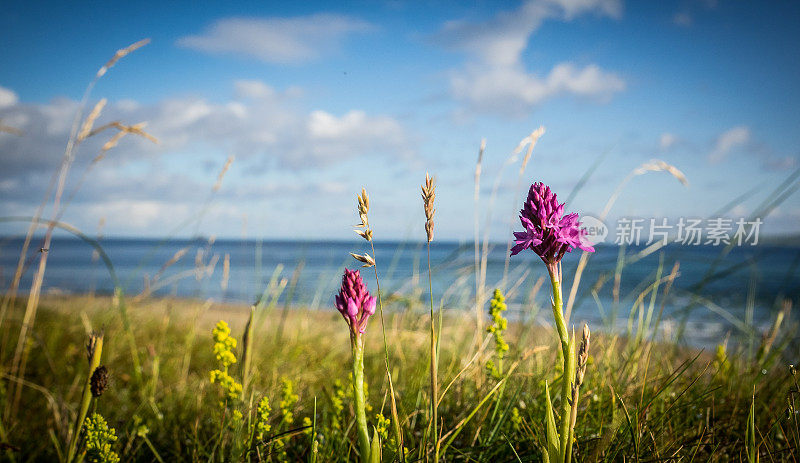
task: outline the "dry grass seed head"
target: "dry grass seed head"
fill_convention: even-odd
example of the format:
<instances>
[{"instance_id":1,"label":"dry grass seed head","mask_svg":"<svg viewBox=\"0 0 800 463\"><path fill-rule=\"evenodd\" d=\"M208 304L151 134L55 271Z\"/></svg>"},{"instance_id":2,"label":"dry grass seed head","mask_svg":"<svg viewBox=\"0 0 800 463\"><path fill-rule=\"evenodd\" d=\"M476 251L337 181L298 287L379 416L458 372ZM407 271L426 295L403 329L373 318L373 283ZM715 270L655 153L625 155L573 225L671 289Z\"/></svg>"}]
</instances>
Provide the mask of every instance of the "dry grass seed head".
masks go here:
<instances>
[{"instance_id":1,"label":"dry grass seed head","mask_svg":"<svg viewBox=\"0 0 800 463\"><path fill-rule=\"evenodd\" d=\"M354 232L363 238L368 241L372 241L372 231L369 227L368 219L369 203L369 198L364 188L362 188L361 194L357 194L357 203L358 201L357 209L360 219L360 223L356 225Z\"/></svg>"},{"instance_id":2,"label":"dry grass seed head","mask_svg":"<svg viewBox=\"0 0 800 463\"><path fill-rule=\"evenodd\" d=\"M363 263L362 267L371 267L375 265L375 262L373 258L367 253L363 254L364 255L357 254L350 252L351 256L358 261Z\"/></svg>"},{"instance_id":3,"label":"dry grass seed head","mask_svg":"<svg viewBox=\"0 0 800 463\"><path fill-rule=\"evenodd\" d=\"M125 136L128 134L133 134L144 138L156 144L159 143L158 139L143 130L147 123L143 122L129 126L123 124L117 121L115 121L91 131L87 136L88 138L109 128L115 128L119 130L115 135L102 146L100 154L94 158L92 162L95 163L103 159L107 151L117 146L118 142Z\"/></svg>"},{"instance_id":4,"label":"dry grass seed head","mask_svg":"<svg viewBox=\"0 0 800 463\"><path fill-rule=\"evenodd\" d=\"M578 388L582 385L588 360L588 352L590 341L590 332L587 324L583 325L581 344L578 353L576 373L575 383L574 387Z\"/></svg>"},{"instance_id":5,"label":"dry grass seed head","mask_svg":"<svg viewBox=\"0 0 800 463\"><path fill-rule=\"evenodd\" d=\"M96 76L97 78L101 77L122 58L134 51L146 45L150 42L149 38L139 41L124 48L118 50L112 58L104 65L99 69Z\"/></svg>"},{"instance_id":6,"label":"dry grass seed head","mask_svg":"<svg viewBox=\"0 0 800 463\"><path fill-rule=\"evenodd\" d=\"M78 136L78 140L79 142L84 140L91 134L92 128L95 122L100 115L107 102L107 98L103 98L96 104L86 118L82 126Z\"/></svg>"},{"instance_id":7,"label":"dry grass seed head","mask_svg":"<svg viewBox=\"0 0 800 463\"><path fill-rule=\"evenodd\" d=\"M369 198L364 188L363 187L360 195L357 195L358 205L358 212L360 217L362 221L362 226L368 226L368 223L366 219L369 208Z\"/></svg>"},{"instance_id":8,"label":"dry grass seed head","mask_svg":"<svg viewBox=\"0 0 800 463\"><path fill-rule=\"evenodd\" d=\"M421 185L424 210L426 218L425 228L428 242L431 242L433 238L433 234L434 224L433 217L435 213L434 205L435 195L435 180L426 173L425 184Z\"/></svg>"},{"instance_id":9,"label":"dry grass seed head","mask_svg":"<svg viewBox=\"0 0 800 463\"><path fill-rule=\"evenodd\" d=\"M91 332L88 337L86 346L87 352L87 360L90 361L94 354L97 343L103 339L103 333L99 332Z\"/></svg>"}]
</instances>

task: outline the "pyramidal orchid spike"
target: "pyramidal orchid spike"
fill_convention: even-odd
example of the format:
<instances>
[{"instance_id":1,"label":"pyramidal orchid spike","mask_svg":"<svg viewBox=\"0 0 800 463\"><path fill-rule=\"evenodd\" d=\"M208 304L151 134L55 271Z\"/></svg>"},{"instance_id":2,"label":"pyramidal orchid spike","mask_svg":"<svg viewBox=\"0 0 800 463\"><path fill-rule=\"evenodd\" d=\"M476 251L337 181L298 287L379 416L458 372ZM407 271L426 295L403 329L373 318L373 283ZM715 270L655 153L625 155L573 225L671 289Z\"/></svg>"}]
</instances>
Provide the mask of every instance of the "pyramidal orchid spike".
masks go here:
<instances>
[{"instance_id":1,"label":"pyramidal orchid spike","mask_svg":"<svg viewBox=\"0 0 800 463\"><path fill-rule=\"evenodd\" d=\"M586 238L587 231L582 228L577 212L564 215L564 203L559 204L555 193L547 186L540 182L531 185L528 195L519 216L524 232L514 232L515 244L511 250L511 255L515 255L526 249L532 249L547 265L554 265L561 261L565 253L570 252L573 248L578 248L588 252L595 252L593 248Z\"/></svg>"},{"instance_id":2,"label":"pyramidal orchid spike","mask_svg":"<svg viewBox=\"0 0 800 463\"><path fill-rule=\"evenodd\" d=\"M353 335L359 335L365 333L368 318L375 313L376 299L369 294L367 287L360 274L359 270L355 270L345 269L340 290L335 297L335 306L348 324Z\"/></svg>"}]
</instances>

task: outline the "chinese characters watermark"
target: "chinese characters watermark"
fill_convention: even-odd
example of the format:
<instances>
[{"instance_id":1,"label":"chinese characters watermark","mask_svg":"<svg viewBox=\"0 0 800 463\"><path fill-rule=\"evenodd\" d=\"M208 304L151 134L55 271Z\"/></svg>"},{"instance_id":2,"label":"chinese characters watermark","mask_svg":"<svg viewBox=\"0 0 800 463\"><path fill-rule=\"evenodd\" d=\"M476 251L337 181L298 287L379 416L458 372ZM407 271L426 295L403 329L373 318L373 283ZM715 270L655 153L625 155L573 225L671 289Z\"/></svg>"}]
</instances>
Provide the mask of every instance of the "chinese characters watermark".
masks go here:
<instances>
[{"instance_id":1,"label":"chinese characters watermark","mask_svg":"<svg viewBox=\"0 0 800 463\"><path fill-rule=\"evenodd\" d=\"M763 223L762 218L748 219L743 218L735 219L719 217L705 219L681 217L671 221L667 218L624 218L618 218L615 229L614 243L618 245L649 245L660 242L663 246L670 243L694 246L702 245L713 246L727 245L740 246L754 246L758 244L760 228ZM594 243L604 242L609 234L609 228L598 219L591 217L583 217L584 226L587 231L586 239Z\"/></svg>"}]
</instances>

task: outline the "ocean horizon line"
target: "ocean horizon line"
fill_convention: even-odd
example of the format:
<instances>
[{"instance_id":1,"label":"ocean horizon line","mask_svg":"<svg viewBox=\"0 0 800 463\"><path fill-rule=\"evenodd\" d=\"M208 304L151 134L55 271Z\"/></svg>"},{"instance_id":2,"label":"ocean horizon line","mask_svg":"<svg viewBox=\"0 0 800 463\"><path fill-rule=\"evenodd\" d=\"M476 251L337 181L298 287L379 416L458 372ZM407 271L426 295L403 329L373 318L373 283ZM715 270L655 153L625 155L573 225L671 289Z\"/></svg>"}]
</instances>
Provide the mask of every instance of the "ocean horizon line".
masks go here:
<instances>
[{"instance_id":1,"label":"ocean horizon line","mask_svg":"<svg viewBox=\"0 0 800 463\"><path fill-rule=\"evenodd\" d=\"M201 242L207 242L213 238L216 243L288 243L339 244L356 243L363 240L355 235L352 239L344 238L314 238L304 237L300 238L280 237L222 237L211 235L199 235L191 237L183 236L172 237L164 236L142 236L104 235L99 237L85 234L83 235L95 241L164 242L180 242L184 243ZM759 243L755 245L794 247L800 247L800 233L782 234L766 235L759 237ZM424 238L418 239L384 239L373 239L376 244L408 244L423 245L427 243ZM440 239L431 242L432 246L443 245L459 246L474 245L475 241L471 239ZM51 239L78 241L85 241L84 238L68 233L57 233ZM26 235L0 235L0 241L24 240ZM692 245L683 245L670 241L666 246L707 247L724 247L724 246L704 244ZM606 241L599 243L595 243L594 246L618 248L622 245L612 241ZM654 243L640 243L638 244L625 244L629 248L646 248ZM487 243L491 246L507 245L509 241L497 241L493 240ZM46 235L36 234L30 240L43 240ZM479 244L483 245L483 240L479 240ZM750 247L750 245L744 245L740 247Z\"/></svg>"}]
</instances>

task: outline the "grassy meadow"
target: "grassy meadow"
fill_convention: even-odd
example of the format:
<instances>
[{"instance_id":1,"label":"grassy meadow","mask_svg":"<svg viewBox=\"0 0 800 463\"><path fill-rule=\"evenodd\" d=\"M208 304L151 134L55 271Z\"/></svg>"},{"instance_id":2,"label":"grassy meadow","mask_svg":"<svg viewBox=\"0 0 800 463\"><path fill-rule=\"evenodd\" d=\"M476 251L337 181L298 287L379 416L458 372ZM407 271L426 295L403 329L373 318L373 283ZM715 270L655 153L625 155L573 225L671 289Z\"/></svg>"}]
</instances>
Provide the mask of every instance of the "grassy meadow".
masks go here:
<instances>
[{"instance_id":1,"label":"grassy meadow","mask_svg":"<svg viewBox=\"0 0 800 463\"><path fill-rule=\"evenodd\" d=\"M253 342L252 381L238 407L246 424L256 420L256 404L266 396L271 406L269 434L243 458L248 426L233 427L219 389L209 382L209 371L215 368L211 331L218 319L229 321L233 336L242 339L249 308L188 300L152 299L129 306L140 370L135 369L116 301L106 297L47 297L42 300L38 320L32 333L25 381L4 374L3 399L7 408L3 427L4 459L11 461L58 461L71 431L87 370L85 341L89 330L105 331L102 363L109 369L109 388L91 405L117 432L114 448L123 461L314 461L353 461L356 457L349 372L350 354L341 316L334 311L288 311L282 335L279 331L280 309L256 318ZM793 408L798 382L779 351L705 352L645 341L637 345L622 336L593 335L576 434L575 455L576 461L746 461L749 413L752 405L757 449L763 461L796 461L799 416ZM556 337L542 327L511 323L505 335L510 348L505 360L510 375L502 382L487 371L486 362L497 358L489 334L476 332L472 317L447 315L442 321L439 352L440 408L443 461L540 461L544 426L544 381L558 386ZM428 317L424 313L386 316L392 370L408 461L430 461L428 368ZM379 424L378 414L390 419L381 340L377 326L368 338L365 359L370 423ZM6 335L17 330L24 312L23 300L18 300L7 320ZM387 428L384 461L398 460ZM778 349L791 333L783 330L771 344ZM13 346L7 342L3 345L6 355ZM22 385L18 402L13 394ZM563 398L553 396L556 407Z\"/></svg>"}]
</instances>

